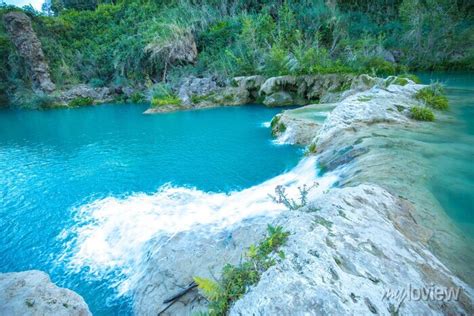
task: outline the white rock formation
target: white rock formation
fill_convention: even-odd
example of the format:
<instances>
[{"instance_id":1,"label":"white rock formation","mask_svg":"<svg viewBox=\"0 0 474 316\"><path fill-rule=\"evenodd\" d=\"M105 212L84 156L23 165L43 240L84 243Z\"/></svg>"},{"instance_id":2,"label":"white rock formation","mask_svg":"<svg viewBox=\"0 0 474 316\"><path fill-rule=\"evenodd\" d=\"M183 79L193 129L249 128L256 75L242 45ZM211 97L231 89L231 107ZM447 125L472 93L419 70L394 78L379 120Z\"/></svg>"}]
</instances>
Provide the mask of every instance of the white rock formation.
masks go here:
<instances>
[{"instance_id":1,"label":"white rock formation","mask_svg":"<svg viewBox=\"0 0 474 316\"><path fill-rule=\"evenodd\" d=\"M41 316L45 315L64 316L84 316L91 315L87 305L81 296L70 290L54 285L47 274L43 272L35 270L15 273L8 273L0 274L0 315L5 316L19 316L36 315Z\"/></svg>"}]
</instances>

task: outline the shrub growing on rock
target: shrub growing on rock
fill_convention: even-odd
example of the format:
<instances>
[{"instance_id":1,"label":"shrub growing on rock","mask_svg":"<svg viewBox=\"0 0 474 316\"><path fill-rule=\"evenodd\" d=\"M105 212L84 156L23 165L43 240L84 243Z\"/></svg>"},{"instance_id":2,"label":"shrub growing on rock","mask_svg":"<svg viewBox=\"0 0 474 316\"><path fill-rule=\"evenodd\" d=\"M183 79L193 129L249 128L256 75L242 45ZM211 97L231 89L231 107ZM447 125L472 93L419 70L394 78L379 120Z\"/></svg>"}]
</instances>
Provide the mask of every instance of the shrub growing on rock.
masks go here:
<instances>
[{"instance_id":1,"label":"shrub growing on rock","mask_svg":"<svg viewBox=\"0 0 474 316\"><path fill-rule=\"evenodd\" d=\"M418 91L415 96L417 99L423 101L425 104L430 106L435 109L440 110L445 110L449 109L448 100L444 94L442 86L438 84L436 84L426 87Z\"/></svg>"},{"instance_id":2,"label":"shrub growing on rock","mask_svg":"<svg viewBox=\"0 0 474 316\"><path fill-rule=\"evenodd\" d=\"M138 92L134 92L130 95L130 99L129 97L131 103L141 103L145 101L145 99L144 95L140 92L136 91Z\"/></svg>"},{"instance_id":3,"label":"shrub growing on rock","mask_svg":"<svg viewBox=\"0 0 474 316\"><path fill-rule=\"evenodd\" d=\"M78 107L83 106L92 105L94 101L91 97L76 97L76 98L70 101L68 105L71 107Z\"/></svg>"},{"instance_id":4,"label":"shrub growing on rock","mask_svg":"<svg viewBox=\"0 0 474 316\"><path fill-rule=\"evenodd\" d=\"M268 224L267 231L267 237L257 245L250 246L246 255L247 259L240 264L235 266L228 264L222 269L222 276L219 282L204 278L198 277L193 277L202 293L210 301L208 315L225 315L232 304L244 295L249 287L257 283L260 279L261 274L276 263L275 256L271 255L277 253L280 259L284 259L284 253L277 249L285 244L290 233L283 230L281 226L274 227Z\"/></svg>"},{"instance_id":5,"label":"shrub growing on rock","mask_svg":"<svg viewBox=\"0 0 474 316\"><path fill-rule=\"evenodd\" d=\"M174 95L168 95L170 96L157 97L153 97L151 101L151 105L154 107L162 106L167 105L179 105L181 104L181 100L177 97Z\"/></svg>"},{"instance_id":6,"label":"shrub growing on rock","mask_svg":"<svg viewBox=\"0 0 474 316\"><path fill-rule=\"evenodd\" d=\"M410 113L412 118L416 120L423 121L434 121L435 119L435 117L433 113L429 108L425 107L422 107L416 106L412 108Z\"/></svg>"}]
</instances>

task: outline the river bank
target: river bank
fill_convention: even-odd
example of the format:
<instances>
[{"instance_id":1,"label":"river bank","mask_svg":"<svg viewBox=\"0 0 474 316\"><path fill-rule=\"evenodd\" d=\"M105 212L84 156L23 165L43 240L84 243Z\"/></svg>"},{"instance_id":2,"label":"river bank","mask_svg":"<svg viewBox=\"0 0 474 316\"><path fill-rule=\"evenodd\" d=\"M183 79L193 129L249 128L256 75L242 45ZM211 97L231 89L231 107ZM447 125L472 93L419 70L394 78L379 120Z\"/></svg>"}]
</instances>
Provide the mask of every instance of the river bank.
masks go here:
<instances>
[{"instance_id":1,"label":"river bank","mask_svg":"<svg viewBox=\"0 0 474 316\"><path fill-rule=\"evenodd\" d=\"M286 258L263 273L260 282L231 307L230 315L305 312L312 311L317 314L388 313L470 314L473 309L473 295L470 265L471 244L451 222L421 179L425 179L430 172L422 157L424 150L416 150L396 134L417 134L432 123L419 123L411 117L411 109L421 104L414 95L426 86L409 82L402 85L390 84L393 79L388 80L374 79L374 84L365 90L349 92L342 101L324 106L314 105L285 112L272 122L274 134L284 141L308 145L309 152L316 154L318 164L328 176L337 176L337 187L310 195L308 205L300 210L286 210L271 220L272 225L283 225L290 233L288 244L283 249ZM269 220L259 217L228 228L223 235L203 236L197 232L182 233L163 242L158 240L148 244L151 254L142 263L144 273L138 277L134 293L136 314L146 314L166 307L159 303L165 297L190 283L195 275L217 278L224 264L237 262L251 242L241 236L261 236ZM405 301L384 296L387 291L414 288L427 289L434 284L441 287L461 289L462 294L458 300L444 301ZM202 311L208 303L194 293L186 296L168 310L169 314ZM177 258L194 264L177 270L172 262ZM212 244L212 250L202 257L202 251ZM326 119L321 120L321 112L329 112ZM158 284L151 285L152 280L157 278L161 280ZM442 112L436 110L436 116L444 116ZM172 250L173 256L165 255ZM210 264L209 257L215 258Z\"/></svg>"},{"instance_id":2,"label":"river bank","mask_svg":"<svg viewBox=\"0 0 474 316\"><path fill-rule=\"evenodd\" d=\"M437 123L414 121L411 109L424 103L415 97L416 92L426 87L410 80L399 82L395 77L382 79L365 76L353 81L351 88L341 92L336 102L306 106L284 112L268 124L277 138L276 144L293 143L307 146L307 156L294 168L260 184L225 194L217 194L182 188L164 188L160 192L97 199L79 207L82 224L64 236L71 251L63 258L75 263L77 271L90 270L99 276L118 272L116 268L125 263L121 277L115 280L118 294L132 298L131 307L135 315L155 314L167 308L163 301L191 283L195 276L218 279L225 264L238 264L246 255L248 247L264 236L267 225L281 226L291 234L282 250L284 257L262 274L259 282L231 307L230 314L256 314L310 312L323 314L392 313L470 314L473 309L473 293L469 267L472 261L469 243L452 223L426 187L426 181L431 171L425 160L432 149L416 139L435 127ZM400 301L400 297L384 297L387 291L411 288L428 289L434 285L441 287L459 289L459 299L450 301L422 300ZM283 186L290 198L298 199L299 187L316 184L310 191L305 204L297 210L288 210L268 198L277 186ZM164 313L180 314L207 310L208 301L196 290L191 290ZM188 219L169 225L148 228L146 235L140 225L156 221L167 223L176 217ZM437 120L443 121L450 113L433 110ZM166 121L169 116L143 116ZM208 111L186 112L189 116ZM89 247L99 243L108 247ZM137 227L130 227L130 222L138 223Z\"/></svg>"}]
</instances>

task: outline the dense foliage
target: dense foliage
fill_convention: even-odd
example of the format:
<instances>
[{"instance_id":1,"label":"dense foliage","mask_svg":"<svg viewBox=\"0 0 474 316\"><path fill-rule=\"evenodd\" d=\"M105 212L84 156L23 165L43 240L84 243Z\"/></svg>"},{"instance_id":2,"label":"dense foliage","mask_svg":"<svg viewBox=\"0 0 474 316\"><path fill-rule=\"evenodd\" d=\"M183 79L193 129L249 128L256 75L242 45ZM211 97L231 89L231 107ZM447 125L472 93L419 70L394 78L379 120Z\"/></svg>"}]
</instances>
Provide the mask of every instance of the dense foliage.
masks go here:
<instances>
[{"instance_id":1,"label":"dense foliage","mask_svg":"<svg viewBox=\"0 0 474 316\"><path fill-rule=\"evenodd\" d=\"M474 6L470 0L349 0L260 1L256 0L169 0L165 1L123 0L48 0L42 13L36 12L30 7L23 8L33 20L33 26L41 41L51 68L53 80L59 87L80 82L96 85L147 85L164 80L173 82L184 75L216 75L222 78L238 75L258 74L271 75L346 72L368 72L380 74L390 74L404 70L404 65L414 69L474 69ZM20 89L29 87L27 70L12 46L2 24L0 30L0 96L10 87ZM173 51L186 48L186 41L195 39L199 58L194 62L181 62L172 58ZM2 6L0 10L0 18L7 12L16 8Z\"/></svg>"}]
</instances>

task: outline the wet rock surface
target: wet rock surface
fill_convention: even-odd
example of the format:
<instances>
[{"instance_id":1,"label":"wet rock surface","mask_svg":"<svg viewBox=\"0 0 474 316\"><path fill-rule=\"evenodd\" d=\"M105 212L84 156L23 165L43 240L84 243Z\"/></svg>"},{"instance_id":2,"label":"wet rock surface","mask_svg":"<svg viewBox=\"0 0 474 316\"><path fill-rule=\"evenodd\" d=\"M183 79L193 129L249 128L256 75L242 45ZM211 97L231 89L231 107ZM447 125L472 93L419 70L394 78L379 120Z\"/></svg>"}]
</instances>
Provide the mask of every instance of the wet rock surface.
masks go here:
<instances>
[{"instance_id":1,"label":"wet rock surface","mask_svg":"<svg viewBox=\"0 0 474 316\"><path fill-rule=\"evenodd\" d=\"M81 296L70 290L59 287L52 283L48 275L40 271L32 270L15 273L8 273L0 274L0 314L7 316L34 315L85 316L91 315L87 305Z\"/></svg>"}]
</instances>

